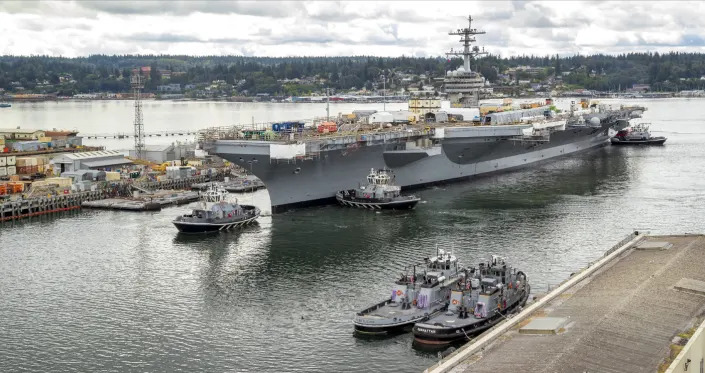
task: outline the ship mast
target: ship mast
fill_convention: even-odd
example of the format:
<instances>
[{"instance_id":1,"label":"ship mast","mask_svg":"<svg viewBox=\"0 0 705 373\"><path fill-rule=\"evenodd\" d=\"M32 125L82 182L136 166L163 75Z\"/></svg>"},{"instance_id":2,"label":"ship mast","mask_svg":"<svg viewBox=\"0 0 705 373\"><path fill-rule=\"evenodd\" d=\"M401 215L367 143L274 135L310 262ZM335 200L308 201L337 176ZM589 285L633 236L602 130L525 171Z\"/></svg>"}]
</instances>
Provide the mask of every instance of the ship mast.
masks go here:
<instances>
[{"instance_id":1,"label":"ship mast","mask_svg":"<svg viewBox=\"0 0 705 373\"><path fill-rule=\"evenodd\" d=\"M470 63L472 57L487 54L484 50L484 47L481 52L478 46L470 47L476 40L473 35L485 34L485 31L480 31L472 28L472 17L468 15L468 21L469 23L467 28L459 29L449 32L449 35L454 35L461 36L460 41L463 44L464 48L462 52L452 51L445 53L450 59L450 56L463 56L464 68L466 72L471 72Z\"/></svg>"}]
</instances>

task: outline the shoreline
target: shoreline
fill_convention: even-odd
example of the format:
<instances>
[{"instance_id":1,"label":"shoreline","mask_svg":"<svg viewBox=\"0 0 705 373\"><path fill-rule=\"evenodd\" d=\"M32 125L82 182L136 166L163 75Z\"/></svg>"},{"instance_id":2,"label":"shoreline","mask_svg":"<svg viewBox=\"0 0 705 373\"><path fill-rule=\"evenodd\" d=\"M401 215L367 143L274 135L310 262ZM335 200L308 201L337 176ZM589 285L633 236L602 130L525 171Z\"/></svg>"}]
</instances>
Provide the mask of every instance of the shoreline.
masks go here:
<instances>
[{"instance_id":1,"label":"shoreline","mask_svg":"<svg viewBox=\"0 0 705 373\"><path fill-rule=\"evenodd\" d=\"M276 100L267 101L259 100L229 100L225 98L143 98L142 101L200 102L217 102L240 103L293 104L327 104L327 101L304 101L296 102ZM98 98L94 99L61 97L62 98L30 99L12 99L0 98L0 102L15 103L58 102L91 102L120 101L135 101L131 98ZM604 99L627 100L653 100L676 99L701 99L705 97L697 96L670 96L642 97L620 96L615 97L609 96L553 96L556 99ZM398 100L390 101L375 100L365 101L348 101L339 100L335 101L331 101L330 104L386 104L408 103L408 101L402 101ZM481 99L481 101L499 100L503 99L522 100L540 99L552 96L541 95L530 95L532 96L508 97L492 97Z\"/></svg>"}]
</instances>

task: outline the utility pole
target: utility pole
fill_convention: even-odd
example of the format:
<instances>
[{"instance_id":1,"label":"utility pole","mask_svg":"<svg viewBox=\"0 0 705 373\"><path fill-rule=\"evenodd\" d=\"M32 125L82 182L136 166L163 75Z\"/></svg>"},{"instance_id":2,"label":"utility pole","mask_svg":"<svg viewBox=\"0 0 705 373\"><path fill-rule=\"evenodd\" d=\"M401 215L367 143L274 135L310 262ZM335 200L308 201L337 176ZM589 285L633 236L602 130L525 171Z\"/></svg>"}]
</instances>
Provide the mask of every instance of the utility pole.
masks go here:
<instances>
[{"instance_id":1,"label":"utility pole","mask_svg":"<svg viewBox=\"0 0 705 373\"><path fill-rule=\"evenodd\" d=\"M383 111L386 111L386 80L385 75L381 75L381 77L383 81Z\"/></svg>"},{"instance_id":2,"label":"utility pole","mask_svg":"<svg viewBox=\"0 0 705 373\"><path fill-rule=\"evenodd\" d=\"M134 128L135 150L135 157L138 159L144 159L145 154L144 153L145 148L144 137L144 129L141 98L141 90L143 87L143 82L139 69L133 71L133 74L131 78L131 85L133 89L134 101L134 106L135 110L134 115Z\"/></svg>"},{"instance_id":3,"label":"utility pole","mask_svg":"<svg viewBox=\"0 0 705 373\"><path fill-rule=\"evenodd\" d=\"M330 97L329 88L326 88L326 92L327 104L326 109L327 117L327 121L330 121L330 113L329 108L330 110L329 103L330 103L329 100Z\"/></svg>"}]
</instances>

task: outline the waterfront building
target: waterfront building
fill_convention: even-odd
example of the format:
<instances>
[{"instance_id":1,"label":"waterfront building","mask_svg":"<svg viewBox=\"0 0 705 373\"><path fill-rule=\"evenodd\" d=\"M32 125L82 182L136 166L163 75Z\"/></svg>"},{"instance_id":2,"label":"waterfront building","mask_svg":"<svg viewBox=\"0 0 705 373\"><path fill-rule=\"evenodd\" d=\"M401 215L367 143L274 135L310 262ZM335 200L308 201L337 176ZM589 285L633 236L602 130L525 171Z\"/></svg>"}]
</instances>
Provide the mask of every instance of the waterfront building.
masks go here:
<instances>
[{"instance_id":1,"label":"waterfront building","mask_svg":"<svg viewBox=\"0 0 705 373\"><path fill-rule=\"evenodd\" d=\"M157 86L157 91L162 92L181 92L181 85L177 83L173 83L171 84L161 85Z\"/></svg>"},{"instance_id":2,"label":"waterfront building","mask_svg":"<svg viewBox=\"0 0 705 373\"><path fill-rule=\"evenodd\" d=\"M195 148L195 144L178 144L160 145L146 145L144 151L144 156L146 160L157 164L161 164L168 161L180 160L182 158L189 158L194 156ZM134 150L130 150L130 157L135 157Z\"/></svg>"},{"instance_id":3,"label":"waterfront building","mask_svg":"<svg viewBox=\"0 0 705 373\"><path fill-rule=\"evenodd\" d=\"M3 137L7 139L22 140L37 140L42 137L45 137L45 131L39 130L27 129L16 128L12 129L0 129L0 137Z\"/></svg>"},{"instance_id":4,"label":"waterfront building","mask_svg":"<svg viewBox=\"0 0 705 373\"><path fill-rule=\"evenodd\" d=\"M110 169L134 163L130 160L125 158L124 154L118 151L113 151L106 150L99 151L61 154L51 160L55 170L59 173L68 172L74 172L80 170L101 170Z\"/></svg>"}]
</instances>

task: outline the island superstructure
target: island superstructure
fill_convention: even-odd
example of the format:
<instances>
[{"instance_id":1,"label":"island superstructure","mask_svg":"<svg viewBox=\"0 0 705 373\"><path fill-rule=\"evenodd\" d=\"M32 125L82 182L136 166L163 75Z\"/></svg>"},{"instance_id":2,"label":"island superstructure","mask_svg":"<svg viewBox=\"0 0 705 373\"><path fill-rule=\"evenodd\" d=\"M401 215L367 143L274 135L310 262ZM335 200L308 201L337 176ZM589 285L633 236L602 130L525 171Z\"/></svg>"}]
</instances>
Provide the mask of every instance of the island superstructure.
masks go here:
<instances>
[{"instance_id":1,"label":"island superstructure","mask_svg":"<svg viewBox=\"0 0 705 373\"><path fill-rule=\"evenodd\" d=\"M487 53L476 46L471 46L476 40L473 35L484 34L486 32L471 28L473 19L470 15L468 18L468 27L449 32L449 35L457 35L461 37L460 41L463 46L463 52L452 50L445 54L449 57L454 56L463 56L463 65L456 70L448 72L444 80L444 88L451 103L451 107L466 108L475 108L479 106L479 95L481 90L485 85L485 78L480 74L471 70L471 62L472 58Z\"/></svg>"},{"instance_id":2,"label":"island superstructure","mask_svg":"<svg viewBox=\"0 0 705 373\"><path fill-rule=\"evenodd\" d=\"M557 113L548 105L535 105L529 108L478 115L477 102L485 78L470 69L471 58L481 53L478 47L471 47L475 35L481 33L470 26L452 33L460 36L464 51L450 53L463 56L463 65L446 75L444 85L451 101L451 109L428 116L422 113L403 124L382 123L360 120L350 123L344 121L316 123L282 123L262 125L242 125L205 129L199 135L204 150L234 163L250 171L264 182L269 192L273 213L295 206L335 200L335 192L357 187L359 175L373 168L391 168L396 176L396 183L403 188L461 179L520 167L606 145L610 136L610 130L619 130L628 126L628 120L639 116L645 109L641 107L610 106L593 104L586 109L573 106L569 112Z\"/></svg>"}]
</instances>

